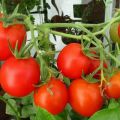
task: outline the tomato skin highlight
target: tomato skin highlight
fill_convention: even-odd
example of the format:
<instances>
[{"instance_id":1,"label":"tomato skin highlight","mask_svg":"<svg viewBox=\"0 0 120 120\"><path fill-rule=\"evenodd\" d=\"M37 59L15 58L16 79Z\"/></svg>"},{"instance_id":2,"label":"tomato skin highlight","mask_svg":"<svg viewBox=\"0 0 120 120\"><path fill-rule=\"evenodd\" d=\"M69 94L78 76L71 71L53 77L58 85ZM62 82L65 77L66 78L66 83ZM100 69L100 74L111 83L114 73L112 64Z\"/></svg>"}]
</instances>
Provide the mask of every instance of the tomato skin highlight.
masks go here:
<instances>
[{"instance_id":1,"label":"tomato skin highlight","mask_svg":"<svg viewBox=\"0 0 120 120\"><path fill-rule=\"evenodd\" d=\"M13 56L9 48L8 39L11 45L13 49L14 48L15 48L17 42L18 40L18 50L21 48L22 44L26 37L26 30L24 25L20 24L11 25L5 28L4 27L2 22L0 22L0 60L2 61L7 59L12 56Z\"/></svg>"},{"instance_id":2,"label":"tomato skin highlight","mask_svg":"<svg viewBox=\"0 0 120 120\"><path fill-rule=\"evenodd\" d=\"M71 79L76 79L81 77L82 75L82 73L87 74L88 72L89 67L90 63L90 61L88 57L83 54L85 53L83 53L81 45L78 43L72 43L70 44L69 44L63 48L61 52L59 54L57 60L57 66L60 72L65 76Z\"/></svg>"},{"instance_id":3,"label":"tomato skin highlight","mask_svg":"<svg viewBox=\"0 0 120 120\"><path fill-rule=\"evenodd\" d=\"M119 72L115 74L109 79L109 84L105 86L105 92L108 98L113 98L117 99L120 98L120 72Z\"/></svg>"},{"instance_id":4,"label":"tomato skin highlight","mask_svg":"<svg viewBox=\"0 0 120 120\"><path fill-rule=\"evenodd\" d=\"M89 83L86 81L82 79L77 79L73 81L72 80L71 86L70 84L68 91L69 89L69 102L73 109L75 111L79 114L83 115L81 116L89 117L91 116L101 108L103 104L103 99L100 92L99 84L97 83Z\"/></svg>"},{"instance_id":5,"label":"tomato skin highlight","mask_svg":"<svg viewBox=\"0 0 120 120\"><path fill-rule=\"evenodd\" d=\"M36 61L36 60L32 58L22 59L17 59L13 57L12 57L7 60L6 61L2 66L0 72L0 78L1 86L5 92L12 96L19 97L23 97L31 93L35 88L35 86L34 85L38 83L40 80L40 69L39 65Z\"/></svg>"},{"instance_id":6,"label":"tomato skin highlight","mask_svg":"<svg viewBox=\"0 0 120 120\"><path fill-rule=\"evenodd\" d=\"M60 79L52 78L51 78L49 82L47 84L43 85L35 90L34 95L34 101L35 105L41 107L45 109L52 114L56 115L57 114L61 113L64 109L68 101L68 91L65 85Z\"/></svg>"}]
</instances>

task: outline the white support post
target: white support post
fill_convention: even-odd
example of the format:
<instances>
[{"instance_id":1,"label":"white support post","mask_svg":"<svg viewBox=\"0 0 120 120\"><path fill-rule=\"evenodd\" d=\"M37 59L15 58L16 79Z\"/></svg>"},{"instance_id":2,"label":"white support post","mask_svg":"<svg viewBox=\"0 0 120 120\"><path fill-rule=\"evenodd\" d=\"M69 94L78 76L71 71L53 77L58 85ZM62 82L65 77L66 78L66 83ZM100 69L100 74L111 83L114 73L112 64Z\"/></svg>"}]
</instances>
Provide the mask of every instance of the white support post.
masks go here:
<instances>
[{"instance_id":1,"label":"white support post","mask_svg":"<svg viewBox=\"0 0 120 120\"><path fill-rule=\"evenodd\" d=\"M107 5L105 11L105 22L111 19L113 14L113 10L115 7L115 0L113 0L108 4ZM109 28L106 32L106 35L109 36ZM109 43L104 39L104 42L103 42L105 45ZM107 52L109 49L106 48ZM111 0L106 0L109 1Z\"/></svg>"}]
</instances>

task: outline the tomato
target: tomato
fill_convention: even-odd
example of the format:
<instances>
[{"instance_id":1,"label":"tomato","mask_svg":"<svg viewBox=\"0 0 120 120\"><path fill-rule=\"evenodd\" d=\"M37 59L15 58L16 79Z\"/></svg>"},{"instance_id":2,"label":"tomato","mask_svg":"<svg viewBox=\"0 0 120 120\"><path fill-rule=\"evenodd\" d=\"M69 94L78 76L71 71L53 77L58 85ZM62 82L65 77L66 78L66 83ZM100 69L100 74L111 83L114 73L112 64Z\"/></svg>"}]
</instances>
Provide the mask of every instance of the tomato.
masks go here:
<instances>
[{"instance_id":1,"label":"tomato","mask_svg":"<svg viewBox=\"0 0 120 120\"><path fill-rule=\"evenodd\" d=\"M68 91L64 83L59 79L54 78L52 77L48 83L44 85L43 85L35 90L34 95L34 101L35 105L36 105L45 109L49 112L55 115L56 114L58 114L63 111L68 101Z\"/></svg>"},{"instance_id":2,"label":"tomato","mask_svg":"<svg viewBox=\"0 0 120 120\"><path fill-rule=\"evenodd\" d=\"M82 79L77 79L73 81L72 82L69 87L69 100L71 107L72 105L73 110L77 112L77 113L82 115L86 117L88 117L92 115L101 108L103 104L103 100L102 96L100 92L100 88L98 83L89 83L86 81Z\"/></svg>"},{"instance_id":3,"label":"tomato","mask_svg":"<svg viewBox=\"0 0 120 120\"><path fill-rule=\"evenodd\" d=\"M110 28L110 37L113 42L117 42L120 43L120 25L117 21L116 23L113 23Z\"/></svg>"},{"instance_id":4,"label":"tomato","mask_svg":"<svg viewBox=\"0 0 120 120\"><path fill-rule=\"evenodd\" d=\"M93 73L100 65L100 59L91 59L91 67L89 69L89 73ZM98 70L98 71L94 76L94 78L99 79L100 79L101 71L102 70ZM104 61L104 66L103 64L104 68L107 68L107 65Z\"/></svg>"},{"instance_id":5,"label":"tomato","mask_svg":"<svg viewBox=\"0 0 120 120\"><path fill-rule=\"evenodd\" d=\"M109 79L109 84L107 84L105 88L105 92L109 99L110 98L115 98L116 99L120 98L120 72L116 73Z\"/></svg>"},{"instance_id":6,"label":"tomato","mask_svg":"<svg viewBox=\"0 0 120 120\"><path fill-rule=\"evenodd\" d=\"M31 93L35 88L35 84L37 84L39 82L40 78L40 69L39 65L34 58L21 59L17 59L13 57L12 57L7 60L6 61L2 66L0 72L0 76L1 86L5 92L12 96L18 97L22 97L27 95Z\"/></svg>"},{"instance_id":7,"label":"tomato","mask_svg":"<svg viewBox=\"0 0 120 120\"><path fill-rule=\"evenodd\" d=\"M25 39L26 35L26 30L24 26L25 25L19 24L17 24L6 27L6 28L4 27L2 22L0 22L0 60L5 60L9 58L11 55L12 57L12 54L9 48L8 40L9 40L12 47L13 48L15 48L15 46L18 40L18 48L19 50L22 44Z\"/></svg>"},{"instance_id":8,"label":"tomato","mask_svg":"<svg viewBox=\"0 0 120 120\"><path fill-rule=\"evenodd\" d=\"M72 79L76 79L81 77L82 73L87 74L88 72L89 67L90 65L90 61L88 57L83 53L81 45L78 43L73 43L69 44L63 48L61 52L59 54L57 60L57 66L60 72L65 76Z\"/></svg>"}]
</instances>

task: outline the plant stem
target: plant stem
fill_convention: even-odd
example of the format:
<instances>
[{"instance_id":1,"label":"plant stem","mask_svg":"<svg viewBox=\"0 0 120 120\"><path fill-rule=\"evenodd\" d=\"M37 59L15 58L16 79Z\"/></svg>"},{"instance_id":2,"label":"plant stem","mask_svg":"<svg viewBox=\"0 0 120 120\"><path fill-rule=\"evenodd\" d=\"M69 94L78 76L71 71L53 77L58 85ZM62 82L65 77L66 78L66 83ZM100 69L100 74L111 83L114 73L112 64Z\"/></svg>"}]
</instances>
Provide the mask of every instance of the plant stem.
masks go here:
<instances>
[{"instance_id":1,"label":"plant stem","mask_svg":"<svg viewBox=\"0 0 120 120\"><path fill-rule=\"evenodd\" d=\"M50 33L56 35L63 36L64 37L76 39L80 40L83 39L89 42L91 42L95 45L98 45L93 41L91 41L91 39L85 35L78 35L80 36L68 34L64 33L51 30Z\"/></svg>"},{"instance_id":2,"label":"plant stem","mask_svg":"<svg viewBox=\"0 0 120 120\"><path fill-rule=\"evenodd\" d=\"M19 115L18 111L15 110L13 106L12 106L10 102L7 101L4 97L0 96L0 100L1 100L7 104L8 104L15 114L17 120L21 120L19 116Z\"/></svg>"}]
</instances>

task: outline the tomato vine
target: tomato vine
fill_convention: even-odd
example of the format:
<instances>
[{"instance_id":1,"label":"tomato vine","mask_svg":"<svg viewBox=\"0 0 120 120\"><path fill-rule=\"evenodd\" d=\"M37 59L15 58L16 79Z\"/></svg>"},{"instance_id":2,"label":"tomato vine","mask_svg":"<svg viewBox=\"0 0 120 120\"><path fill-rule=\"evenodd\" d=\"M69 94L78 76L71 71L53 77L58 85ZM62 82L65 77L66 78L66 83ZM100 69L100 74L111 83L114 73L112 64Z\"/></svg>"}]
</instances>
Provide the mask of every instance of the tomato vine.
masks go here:
<instances>
[{"instance_id":1,"label":"tomato vine","mask_svg":"<svg viewBox=\"0 0 120 120\"><path fill-rule=\"evenodd\" d=\"M35 55L34 56L40 65L40 71L41 73L40 78L43 82L36 85L34 86L36 87L40 87L47 83L48 83L52 76L58 77L64 79L65 83L69 86L70 82L71 79L65 78L61 71L56 68L56 65L57 61L55 58L55 54L59 52L60 51L56 51L53 47L52 49L53 45L50 41L50 37L49 39L50 34L68 38L72 38L81 42L81 46L82 46L80 50L82 56L85 55L90 58L96 58L94 59L100 60L100 64L95 71L86 77L83 72L82 80L83 79L92 79L97 72L100 71L100 81L97 81L102 92L104 92L105 87L103 90L103 88L104 84L108 84L109 73L105 72L105 70L112 69L114 68L112 67L117 67L117 69L119 69L120 63L119 59L117 57L119 56L120 52L120 47L118 43L115 43L115 50L112 49L112 46L113 42L111 42L110 38L106 35L107 29L108 31L111 26L111 25L117 22L120 23L120 10L116 10L114 15L113 18L103 23L97 24L74 23L46 23L39 25L35 25L32 23L30 15L26 15L17 13L18 9L18 5L13 13L9 16L6 15L1 18L1 22L3 22L5 27L11 26L15 24L21 24L25 25L28 31L30 31L31 35L31 39L28 44L22 46L20 51L18 53L18 50L16 49L12 51L14 55L18 60L25 59L29 58L31 55L29 54L34 47L35 51ZM56 31L55 28L75 28L82 32L82 34L78 35L67 34L67 33ZM0 100L2 100L11 107L11 108L14 112L16 116L17 120L21 120L21 117L17 111L14 108L4 97L0 96ZM98 36L98 35L102 35L105 41L106 39L107 43L108 44L104 44ZM92 48L94 53L95 51L99 52L98 57L97 53L93 54L93 56L96 55L97 57L93 57L91 56L90 48L91 50ZM49 120L56 120L56 118L50 114L51 115L48 115L52 118ZM111 66L111 61L113 62L114 61L116 65L117 66ZM50 113L46 113L46 111L42 111L45 115ZM105 64L106 62L107 66L105 69L104 64L104 62ZM38 34L36 37L35 34L36 30ZM57 118L58 119L62 120L61 119L58 115ZM49 92L49 89L47 93L51 92L51 87ZM39 112L40 111L41 112L41 108L37 111ZM91 43L94 47L91 48ZM116 52L114 56L113 51ZM92 83L86 83L89 85ZM8 46L11 48L11 45ZM90 82L92 81L87 80ZM54 94L50 95L53 96ZM109 48L108 50L106 49ZM105 111L100 111L103 112Z\"/></svg>"}]
</instances>

